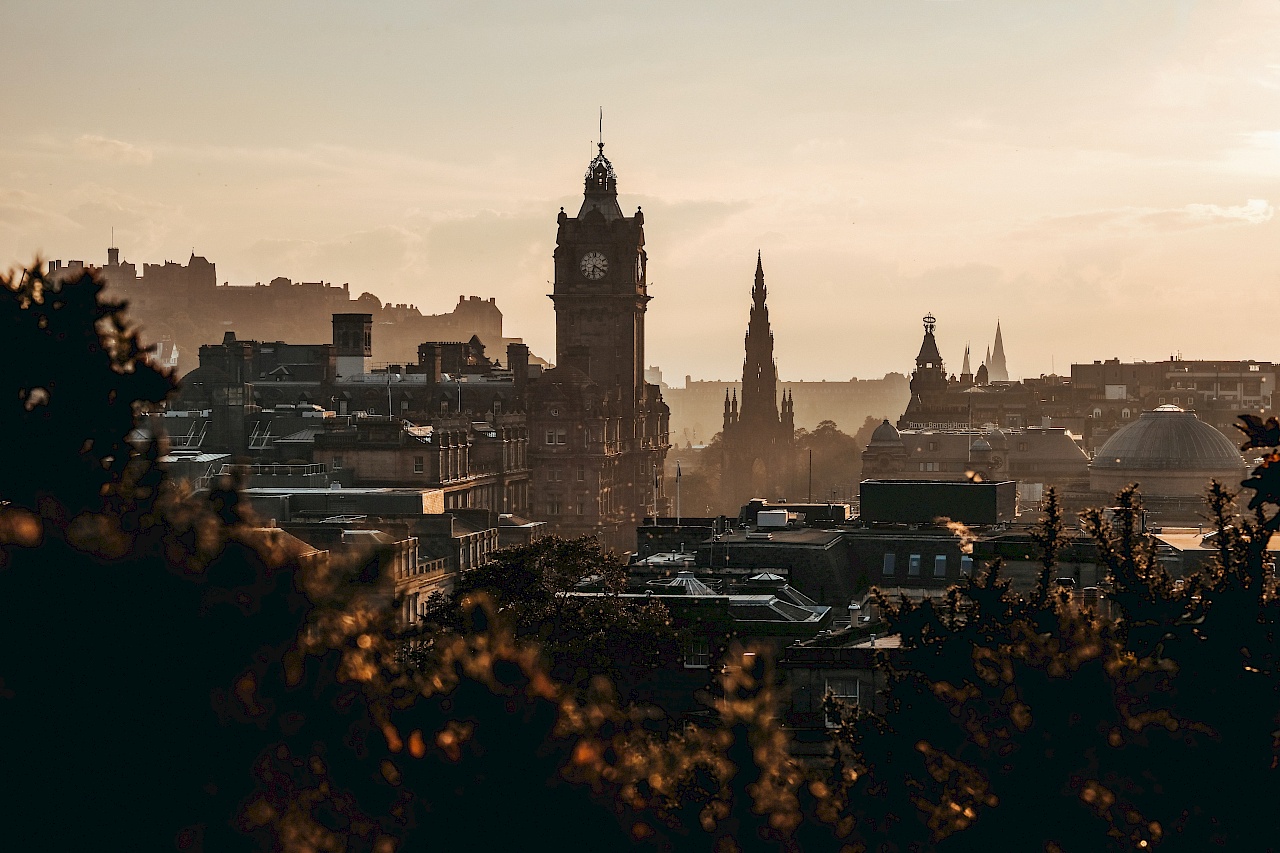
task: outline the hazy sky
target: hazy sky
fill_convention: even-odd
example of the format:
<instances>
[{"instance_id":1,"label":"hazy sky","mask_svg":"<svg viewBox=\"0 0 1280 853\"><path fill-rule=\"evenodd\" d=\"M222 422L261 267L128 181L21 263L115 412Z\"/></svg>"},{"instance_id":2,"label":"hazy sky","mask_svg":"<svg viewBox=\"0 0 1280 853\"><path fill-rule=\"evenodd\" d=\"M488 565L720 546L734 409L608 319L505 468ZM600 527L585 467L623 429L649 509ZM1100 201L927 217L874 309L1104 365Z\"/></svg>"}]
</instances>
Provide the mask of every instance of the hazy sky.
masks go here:
<instances>
[{"instance_id":1,"label":"hazy sky","mask_svg":"<svg viewBox=\"0 0 1280 853\"><path fill-rule=\"evenodd\" d=\"M925 312L934 312L947 368L957 372L966 340L981 355L1001 318L1011 373L1032 376L1092 358L1245 357L1280 360L1273 331L1249 333L1280 276L1280 3L1176 0L719 2L380 2L58 3L0 3L0 89L6 121L0 131L0 264L21 264L35 253L103 263L112 225L125 258L141 264L202 254L217 263L219 281L331 280L433 313L450 310L460 293L498 297L509 333L552 357L551 255L559 206L575 210L603 104L606 150L617 169L624 211L644 205L650 277L649 356L671 383L739 374L756 249L763 250L780 374L784 379L869 377L911 369Z\"/></svg>"}]
</instances>

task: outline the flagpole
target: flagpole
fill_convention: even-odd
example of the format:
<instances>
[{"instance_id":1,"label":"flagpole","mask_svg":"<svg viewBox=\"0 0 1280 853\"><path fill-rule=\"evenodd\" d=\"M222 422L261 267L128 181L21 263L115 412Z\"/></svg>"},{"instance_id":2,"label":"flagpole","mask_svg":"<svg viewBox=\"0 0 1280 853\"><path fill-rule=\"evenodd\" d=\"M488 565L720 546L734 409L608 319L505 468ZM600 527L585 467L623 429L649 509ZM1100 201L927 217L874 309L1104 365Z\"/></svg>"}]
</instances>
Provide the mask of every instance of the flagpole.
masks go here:
<instances>
[{"instance_id":1,"label":"flagpole","mask_svg":"<svg viewBox=\"0 0 1280 853\"><path fill-rule=\"evenodd\" d=\"M677 499L676 502L676 521L678 527L680 525L681 509L681 469L679 461L677 461L676 484Z\"/></svg>"}]
</instances>

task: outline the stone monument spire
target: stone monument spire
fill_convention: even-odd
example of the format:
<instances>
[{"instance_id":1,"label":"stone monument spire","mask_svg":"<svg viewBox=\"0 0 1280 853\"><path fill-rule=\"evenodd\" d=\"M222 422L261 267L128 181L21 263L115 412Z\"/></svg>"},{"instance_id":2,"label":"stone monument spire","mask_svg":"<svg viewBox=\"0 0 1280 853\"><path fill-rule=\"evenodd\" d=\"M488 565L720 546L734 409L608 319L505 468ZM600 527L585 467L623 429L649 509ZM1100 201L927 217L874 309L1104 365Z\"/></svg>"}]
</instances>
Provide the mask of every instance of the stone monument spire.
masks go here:
<instances>
[{"instance_id":1,"label":"stone monument spire","mask_svg":"<svg viewBox=\"0 0 1280 853\"><path fill-rule=\"evenodd\" d=\"M758 252L748 328L745 335L745 349L740 416L741 421L753 427L778 425L780 419L777 400L777 381L773 334L771 330L766 300L767 294L761 256Z\"/></svg>"}]
</instances>

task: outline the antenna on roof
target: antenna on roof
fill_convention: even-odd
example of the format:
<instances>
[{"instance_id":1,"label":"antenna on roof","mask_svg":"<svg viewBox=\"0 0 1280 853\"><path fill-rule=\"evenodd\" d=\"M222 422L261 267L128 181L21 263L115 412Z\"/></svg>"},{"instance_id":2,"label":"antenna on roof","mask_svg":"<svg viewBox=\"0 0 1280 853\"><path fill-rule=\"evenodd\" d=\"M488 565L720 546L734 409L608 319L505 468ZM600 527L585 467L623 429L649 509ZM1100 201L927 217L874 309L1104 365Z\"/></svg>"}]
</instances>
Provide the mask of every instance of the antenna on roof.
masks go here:
<instances>
[{"instance_id":1,"label":"antenna on roof","mask_svg":"<svg viewBox=\"0 0 1280 853\"><path fill-rule=\"evenodd\" d=\"M603 117L603 109L601 105L599 113L599 143L602 149L603 141L602 135Z\"/></svg>"}]
</instances>

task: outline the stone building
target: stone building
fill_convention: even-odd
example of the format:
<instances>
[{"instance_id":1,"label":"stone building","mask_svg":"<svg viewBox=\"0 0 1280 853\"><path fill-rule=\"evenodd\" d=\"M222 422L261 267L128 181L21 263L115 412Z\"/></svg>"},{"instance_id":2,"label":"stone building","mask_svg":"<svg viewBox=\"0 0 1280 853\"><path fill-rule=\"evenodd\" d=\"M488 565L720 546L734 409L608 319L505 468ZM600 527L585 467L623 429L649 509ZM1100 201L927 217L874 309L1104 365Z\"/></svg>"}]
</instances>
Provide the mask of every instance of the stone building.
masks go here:
<instances>
[{"instance_id":1,"label":"stone building","mask_svg":"<svg viewBox=\"0 0 1280 853\"><path fill-rule=\"evenodd\" d=\"M368 313L376 330L371 358L381 364L411 361L417 344L425 340L467 340L475 335L496 352L521 339L504 337L502 313L494 299L460 294L457 305L447 313L426 316L415 305L383 303L372 292L354 296L347 284L299 281L278 277L265 284L237 285L218 283L215 263L192 253L187 262L143 263L141 276L136 265L121 259L119 248L110 247L106 265L95 269L105 278L112 294L129 300L131 317L149 330L149 336L177 346L184 372L194 368L193 359L201 343L218 340L226 328L233 328L244 337L263 341L320 339L334 313ZM83 261L49 261L49 275L54 278L77 275L87 267Z\"/></svg>"},{"instance_id":2,"label":"stone building","mask_svg":"<svg viewBox=\"0 0 1280 853\"><path fill-rule=\"evenodd\" d=\"M425 425L382 416L325 419L322 430L314 436L313 459L347 474L354 486L416 486L441 489L445 509L484 508L499 513L523 513L527 510L529 473L526 459L527 437L524 415L517 413L499 414L491 413L485 416L457 415L435 416Z\"/></svg>"},{"instance_id":3,"label":"stone building","mask_svg":"<svg viewBox=\"0 0 1280 853\"><path fill-rule=\"evenodd\" d=\"M608 546L624 550L634 548L636 526L645 516L665 514L667 505L663 468L668 446L669 412L658 387L644 380L645 315L648 302L643 212L625 217L618 203L616 174L601 145L586 171L583 204L575 217L559 211L552 298L556 314L556 366L530 385L527 411L530 435L529 462L535 473L531 486L531 517L548 522L551 532L569 536L596 535Z\"/></svg>"},{"instance_id":4,"label":"stone building","mask_svg":"<svg viewBox=\"0 0 1280 853\"><path fill-rule=\"evenodd\" d=\"M968 429L989 424L998 427L1017 428L1042 424L1043 412L1040 389L1034 384L997 382L990 376L987 363L980 366L976 375L969 375L967 353L960 377L948 377L934 334L937 320L930 314L924 318L925 333L910 382L911 398L897 425L897 429ZM998 334L997 349L1003 363L1003 344Z\"/></svg>"},{"instance_id":5,"label":"stone building","mask_svg":"<svg viewBox=\"0 0 1280 853\"><path fill-rule=\"evenodd\" d=\"M1039 501L1046 487L1055 486L1060 493L1086 491L1089 483L1089 458L1070 432L1060 427L923 429L899 431L886 420L875 431L862 456L864 477L901 480L964 480L975 474L985 480L1017 480L1020 499L1030 502Z\"/></svg>"},{"instance_id":6,"label":"stone building","mask_svg":"<svg viewBox=\"0 0 1280 853\"><path fill-rule=\"evenodd\" d=\"M779 407L777 369L766 300L767 293L761 259L758 253L748 328L746 333L741 398L726 391L722 426L722 508L736 507L755 497L775 498L786 495L794 489L795 448L794 402L784 393Z\"/></svg>"},{"instance_id":7,"label":"stone building","mask_svg":"<svg viewBox=\"0 0 1280 853\"><path fill-rule=\"evenodd\" d=\"M1235 437L1234 423L1241 412L1261 413L1272 410L1277 378L1276 366L1268 361L1246 360L1187 360L1175 356L1163 362L1122 362L1116 358L1072 365L1070 381L1078 427L1090 449L1099 448L1118 430L1137 419L1143 412L1167 405L1195 410L1197 417L1231 438Z\"/></svg>"},{"instance_id":8,"label":"stone building","mask_svg":"<svg viewBox=\"0 0 1280 853\"><path fill-rule=\"evenodd\" d=\"M1111 436L1095 454L1090 471L1090 484L1095 493L1113 493L1131 483L1138 482L1146 498L1166 498L1187 497L1199 504L1212 478L1235 490L1245 474L1245 463L1235 445L1220 432L1199 419L1195 413L1170 404L1145 412Z\"/></svg>"}]
</instances>

